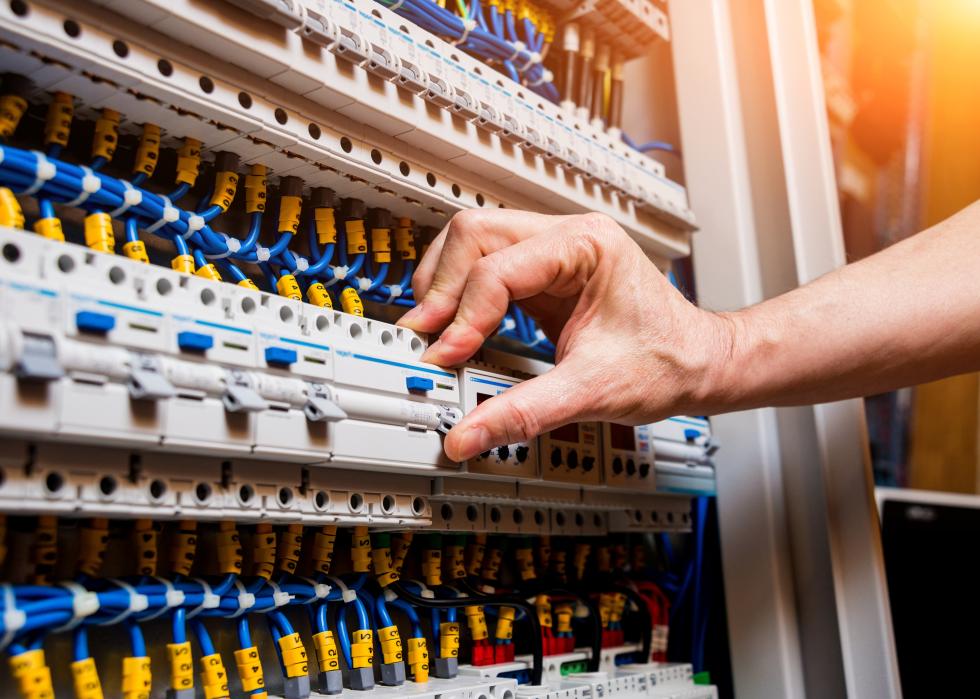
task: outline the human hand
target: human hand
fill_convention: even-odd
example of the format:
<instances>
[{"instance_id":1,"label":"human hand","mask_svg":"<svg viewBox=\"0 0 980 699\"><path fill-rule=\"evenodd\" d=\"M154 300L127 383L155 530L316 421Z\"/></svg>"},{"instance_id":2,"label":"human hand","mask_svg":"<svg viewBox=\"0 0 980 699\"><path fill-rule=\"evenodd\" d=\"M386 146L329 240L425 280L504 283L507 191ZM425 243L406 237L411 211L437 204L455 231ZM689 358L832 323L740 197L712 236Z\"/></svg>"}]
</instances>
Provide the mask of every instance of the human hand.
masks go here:
<instances>
[{"instance_id":1,"label":"human hand","mask_svg":"<svg viewBox=\"0 0 980 699\"><path fill-rule=\"evenodd\" d=\"M399 324L422 333L442 333L421 359L447 367L467 361L498 327L511 300L518 302L539 324L556 346L555 369L522 383L480 405L447 434L444 447L449 457L460 462L494 446L522 441L571 422L596 420L640 425L706 405L708 376L718 359L730 351L733 336L729 320L691 305L667 280L618 224L602 214L553 216L508 210L458 212L432 243L412 279L418 305L402 317Z\"/></svg>"}]
</instances>

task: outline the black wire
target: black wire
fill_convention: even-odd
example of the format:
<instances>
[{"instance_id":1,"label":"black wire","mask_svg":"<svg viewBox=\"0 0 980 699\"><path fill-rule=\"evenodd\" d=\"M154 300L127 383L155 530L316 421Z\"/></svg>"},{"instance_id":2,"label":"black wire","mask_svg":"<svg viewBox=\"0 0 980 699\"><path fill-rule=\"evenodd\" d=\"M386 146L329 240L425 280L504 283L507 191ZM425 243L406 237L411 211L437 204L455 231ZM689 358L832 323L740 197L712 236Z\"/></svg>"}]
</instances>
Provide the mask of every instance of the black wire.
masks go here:
<instances>
[{"instance_id":1,"label":"black wire","mask_svg":"<svg viewBox=\"0 0 980 699\"><path fill-rule=\"evenodd\" d=\"M540 624L534 606L520 597L489 595L478 595L443 599L425 598L410 592L399 580L389 586L398 596L419 607L441 609L456 608L474 605L479 605L499 607L513 607L523 610L526 614L532 627L532 658L531 685L541 685L543 674L543 643Z\"/></svg>"}]
</instances>

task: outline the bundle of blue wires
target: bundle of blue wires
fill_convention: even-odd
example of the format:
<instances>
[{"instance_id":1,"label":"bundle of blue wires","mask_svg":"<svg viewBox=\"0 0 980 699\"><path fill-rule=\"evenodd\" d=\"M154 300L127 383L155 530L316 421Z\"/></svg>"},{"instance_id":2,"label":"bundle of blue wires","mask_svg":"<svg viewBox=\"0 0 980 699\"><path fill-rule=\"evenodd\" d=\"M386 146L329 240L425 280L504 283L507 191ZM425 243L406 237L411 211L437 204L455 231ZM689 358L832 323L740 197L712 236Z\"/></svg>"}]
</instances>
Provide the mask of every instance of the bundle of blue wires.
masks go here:
<instances>
[{"instance_id":1,"label":"bundle of blue wires","mask_svg":"<svg viewBox=\"0 0 980 699\"><path fill-rule=\"evenodd\" d=\"M495 18L500 15L496 8L491 6L491 33L482 14L479 0L475 0L468 10L465 19L429 0L405 0L401 4L395 0L377 0L386 7L395 7L395 11L428 31L447 38L458 45L461 49L482 59L500 63L511 78L519 82L521 74L528 88L553 103L559 103L560 95L540 62L539 50L529 47L522 48L523 42L519 43L512 13L508 10L504 17L504 27L500 27ZM505 40L502 31L505 27L508 36Z\"/></svg>"},{"instance_id":2,"label":"bundle of blue wires","mask_svg":"<svg viewBox=\"0 0 980 699\"><path fill-rule=\"evenodd\" d=\"M213 213L206 196L197 207L202 213L196 214L173 206L173 202L186 194L188 188L183 184L167 198L102 173L94 173L101 185L79 207L88 212L107 212L122 211L127 241L136 242L141 230L153 229L153 233L173 244L177 255L192 254L196 265L200 267L212 261L219 263L235 283L248 278L235 261L258 264L273 292L279 275L285 271L295 276L306 286L318 281L330 286L341 273L345 284L356 284L358 275L364 267L370 281L365 297L373 302L409 307L416 305L411 283L414 266L406 262L398 285L385 284L389 268L383 264L373 271L365 253L358 254L349 262L345 244L343 226L338 227L338 244L319 247L312 224L309 232L312 263L304 264L288 249L294 235L282 231L277 240L266 252L266 261L259 262L258 244L263 218L262 213L252 213L245 239L239 239L213 229L205 218ZM53 203L75 201L83 190L83 179L88 175L81 167L50 157L47 161L56 168L54 176L44 181L34 193L43 207L42 216L54 217ZM42 156L34 152L7 146L0 146L0 185L23 192L34 187L43 168ZM532 319L527 317L515 305L501 333L547 355L554 355L554 346L538 330ZM127 207L125 198L129 188L139 192L140 203ZM334 256L339 254L339 265L332 264ZM516 332L508 330L512 324Z\"/></svg>"}]
</instances>

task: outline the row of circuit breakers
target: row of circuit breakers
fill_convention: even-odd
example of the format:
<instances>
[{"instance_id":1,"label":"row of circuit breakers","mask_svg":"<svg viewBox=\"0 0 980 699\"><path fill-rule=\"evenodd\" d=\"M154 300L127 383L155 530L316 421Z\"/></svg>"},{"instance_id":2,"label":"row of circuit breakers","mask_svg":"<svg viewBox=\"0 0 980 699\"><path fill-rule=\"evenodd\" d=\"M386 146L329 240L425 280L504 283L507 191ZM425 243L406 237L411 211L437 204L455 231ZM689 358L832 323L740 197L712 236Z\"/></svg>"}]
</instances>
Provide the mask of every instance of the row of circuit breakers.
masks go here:
<instances>
[{"instance_id":1,"label":"row of circuit breakers","mask_svg":"<svg viewBox=\"0 0 980 699\"><path fill-rule=\"evenodd\" d=\"M462 465L448 461L442 450L442 436L469 410L529 377L522 371L476 362L454 371L419 362L427 340L400 327L229 284L222 284L9 229L0 231L0 308L0 428L7 434L225 456L250 456L288 462L372 468L396 472L469 475L477 478L548 482L650 493L679 482L678 490L710 491L712 441L706 419L682 417L637 427L592 423L567 425L532 441L499 446ZM41 388L25 394L25 383Z\"/></svg>"}]
</instances>

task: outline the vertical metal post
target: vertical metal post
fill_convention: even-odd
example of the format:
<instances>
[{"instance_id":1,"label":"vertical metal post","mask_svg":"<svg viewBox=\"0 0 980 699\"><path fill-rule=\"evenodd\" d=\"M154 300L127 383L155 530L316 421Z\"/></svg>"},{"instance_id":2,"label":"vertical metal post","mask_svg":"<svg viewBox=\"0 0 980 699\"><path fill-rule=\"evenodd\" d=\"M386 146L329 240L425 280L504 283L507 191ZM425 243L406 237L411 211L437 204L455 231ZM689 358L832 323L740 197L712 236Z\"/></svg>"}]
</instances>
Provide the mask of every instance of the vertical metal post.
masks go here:
<instances>
[{"instance_id":1,"label":"vertical metal post","mask_svg":"<svg viewBox=\"0 0 980 699\"><path fill-rule=\"evenodd\" d=\"M860 400L836 404L718 416L713 425L726 446L718 470L719 510L735 689L739 696L768 697L815 696L891 697L900 696ZM671 5L675 68L685 168L690 195L701 227L693 242L697 288L702 305L717 310L745 307L805 282L844 264L843 242L812 8L809 0L689 0Z\"/></svg>"},{"instance_id":2,"label":"vertical metal post","mask_svg":"<svg viewBox=\"0 0 980 699\"><path fill-rule=\"evenodd\" d=\"M741 307L762 301L764 294L749 164L729 6L725 0L685 0L671 4L674 58L686 178L701 230L693 240L696 281L701 304L717 310ZM736 696L749 697L804 697L804 687L776 415L774 410L757 410L721 416L713 420L713 428L725 448L717 473L718 502L729 631Z\"/></svg>"},{"instance_id":3,"label":"vertical metal post","mask_svg":"<svg viewBox=\"0 0 980 699\"><path fill-rule=\"evenodd\" d=\"M815 406L813 412L827 504L825 513L845 681L849 697L900 697L900 690L869 459L863 405L859 399ZM846 263L812 5L811 0L765 0L766 18L795 259L799 284L805 283Z\"/></svg>"}]
</instances>

